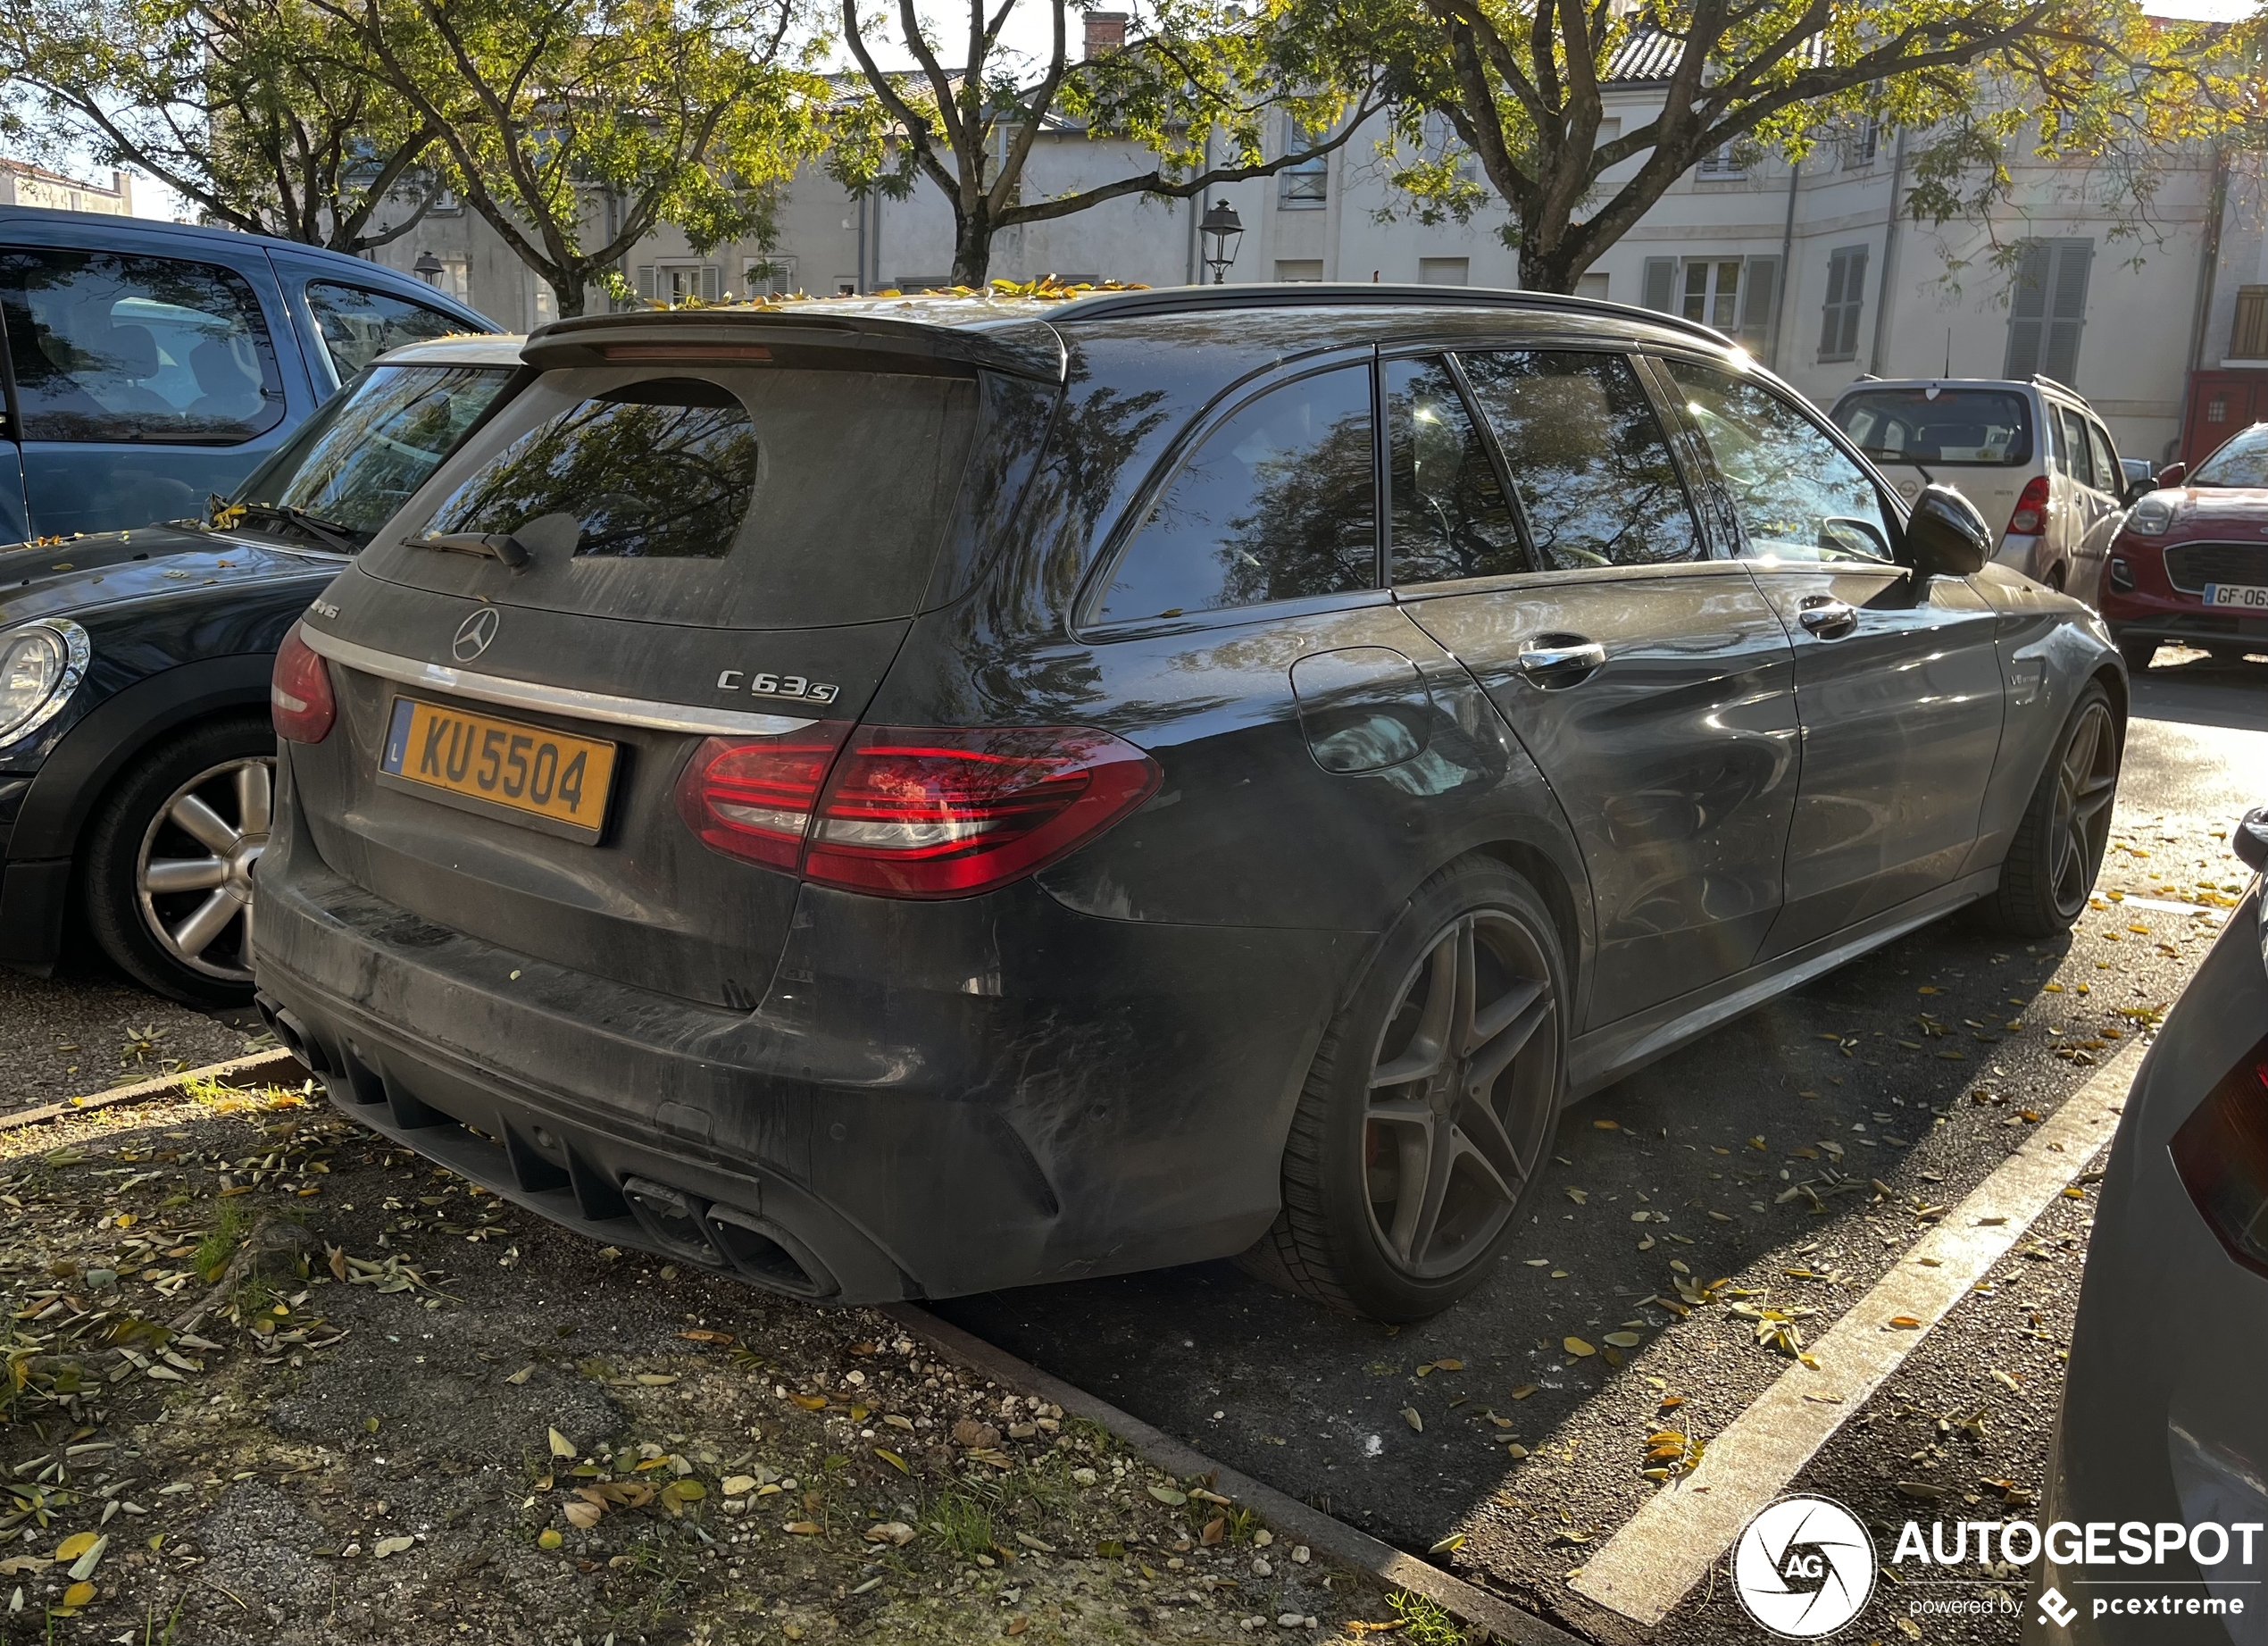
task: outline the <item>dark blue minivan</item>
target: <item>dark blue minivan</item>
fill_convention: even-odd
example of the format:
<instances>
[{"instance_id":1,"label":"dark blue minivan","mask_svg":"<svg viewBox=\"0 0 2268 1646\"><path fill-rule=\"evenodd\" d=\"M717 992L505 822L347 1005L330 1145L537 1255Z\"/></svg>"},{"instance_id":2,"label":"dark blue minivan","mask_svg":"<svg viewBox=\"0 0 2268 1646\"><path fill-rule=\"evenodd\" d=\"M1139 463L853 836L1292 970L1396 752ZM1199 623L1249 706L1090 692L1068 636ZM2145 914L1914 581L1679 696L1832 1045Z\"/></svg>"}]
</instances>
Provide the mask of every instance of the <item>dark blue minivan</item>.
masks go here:
<instances>
[{"instance_id":1,"label":"dark blue minivan","mask_svg":"<svg viewBox=\"0 0 2268 1646\"><path fill-rule=\"evenodd\" d=\"M342 254L234 231L28 207L0 207L0 370L7 438L0 443L0 543L113 531L198 513L210 494L231 492L326 397L386 348L447 333L497 330L475 311L413 278Z\"/></svg>"}]
</instances>

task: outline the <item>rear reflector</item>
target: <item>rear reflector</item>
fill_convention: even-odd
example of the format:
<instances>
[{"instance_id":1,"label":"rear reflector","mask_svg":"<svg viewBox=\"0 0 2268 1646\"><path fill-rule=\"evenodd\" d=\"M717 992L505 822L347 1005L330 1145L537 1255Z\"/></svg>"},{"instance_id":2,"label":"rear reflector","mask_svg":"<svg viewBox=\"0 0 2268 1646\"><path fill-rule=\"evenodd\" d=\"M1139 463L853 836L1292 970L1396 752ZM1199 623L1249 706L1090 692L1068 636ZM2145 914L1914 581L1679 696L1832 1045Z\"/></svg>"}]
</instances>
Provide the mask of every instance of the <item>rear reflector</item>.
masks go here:
<instances>
[{"instance_id":1,"label":"rear reflector","mask_svg":"<svg viewBox=\"0 0 2268 1646\"><path fill-rule=\"evenodd\" d=\"M324 659L305 644L296 622L285 638L276 656L271 687L271 722L279 737L303 744L321 743L332 728L336 713L335 699Z\"/></svg>"},{"instance_id":2,"label":"rear reflector","mask_svg":"<svg viewBox=\"0 0 2268 1646\"><path fill-rule=\"evenodd\" d=\"M2174 1133L2168 1147L2175 1169L2204 1218L2235 1261L2268 1276L2268 1038L2264 1038L2212 1088L2204 1100Z\"/></svg>"},{"instance_id":3,"label":"rear reflector","mask_svg":"<svg viewBox=\"0 0 2268 1646\"><path fill-rule=\"evenodd\" d=\"M941 898L976 895L1033 872L1093 839L1155 792L1162 773L1147 755L1108 733L1076 728L859 728L845 744L842 723L821 723L787 738L747 740L711 739L697 748L677 788L680 815L705 843L723 853L801 874L815 883L899 898Z\"/></svg>"},{"instance_id":4,"label":"rear reflector","mask_svg":"<svg viewBox=\"0 0 2268 1646\"><path fill-rule=\"evenodd\" d=\"M2050 505L2050 492L2048 479L2044 474L2033 477L2025 486L2011 515L2005 535L2022 536L2036 536L2043 533Z\"/></svg>"}]
</instances>

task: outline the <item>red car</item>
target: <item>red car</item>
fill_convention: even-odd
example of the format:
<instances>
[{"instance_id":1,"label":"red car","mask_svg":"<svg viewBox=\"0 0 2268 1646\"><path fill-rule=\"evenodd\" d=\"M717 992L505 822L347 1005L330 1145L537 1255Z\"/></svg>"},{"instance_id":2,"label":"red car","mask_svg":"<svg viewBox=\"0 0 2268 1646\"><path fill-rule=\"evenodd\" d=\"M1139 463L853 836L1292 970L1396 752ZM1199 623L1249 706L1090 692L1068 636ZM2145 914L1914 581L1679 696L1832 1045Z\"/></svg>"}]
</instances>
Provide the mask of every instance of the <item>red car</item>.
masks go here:
<instances>
[{"instance_id":1,"label":"red car","mask_svg":"<svg viewBox=\"0 0 2268 1646\"><path fill-rule=\"evenodd\" d=\"M2097 605L2130 669L2145 669L2160 644L2170 642L2203 649L2220 658L2238 658L2247 651L2268 652L2268 422L2234 435L2190 471L2177 462L2160 473L2157 489L2136 500L2112 544L2104 572Z\"/></svg>"}]
</instances>

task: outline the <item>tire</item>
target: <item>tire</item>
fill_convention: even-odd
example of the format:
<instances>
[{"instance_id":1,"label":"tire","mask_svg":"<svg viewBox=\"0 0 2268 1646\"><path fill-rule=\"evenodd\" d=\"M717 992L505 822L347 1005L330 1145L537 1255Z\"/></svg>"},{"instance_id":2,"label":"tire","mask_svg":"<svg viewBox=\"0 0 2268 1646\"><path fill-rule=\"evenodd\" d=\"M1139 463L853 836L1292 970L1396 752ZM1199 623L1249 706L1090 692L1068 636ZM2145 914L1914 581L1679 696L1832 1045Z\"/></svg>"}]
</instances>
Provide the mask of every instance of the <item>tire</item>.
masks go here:
<instances>
[{"instance_id":1,"label":"tire","mask_svg":"<svg viewBox=\"0 0 2268 1646\"><path fill-rule=\"evenodd\" d=\"M2157 639L2118 633L2114 636L2114 641L2130 673L2139 673L2149 669L2161 643Z\"/></svg>"},{"instance_id":2,"label":"tire","mask_svg":"<svg viewBox=\"0 0 2268 1646\"><path fill-rule=\"evenodd\" d=\"M1465 858L1429 878L1388 935L1367 976L1323 1035L1297 1108L1282 1166L1283 1207L1274 1225L1245 1260L1253 1271L1336 1309L1394 1324L1438 1314L1478 1286L1518 1227L1516 1213L1545 1159L1565 1087L1565 968L1561 940L1544 903L1523 878L1492 859ZM1402 1081L1377 1083L1379 1071L1400 1072Z\"/></svg>"},{"instance_id":3,"label":"tire","mask_svg":"<svg viewBox=\"0 0 2268 1646\"><path fill-rule=\"evenodd\" d=\"M2056 742L2003 864L1999 886L1985 906L1988 923L2006 936L2047 938L2068 930L2085 910L2107 841L2119 770L2121 734L2102 684L2092 681L2081 694Z\"/></svg>"},{"instance_id":4,"label":"tire","mask_svg":"<svg viewBox=\"0 0 2268 1646\"><path fill-rule=\"evenodd\" d=\"M254 994L249 950L252 869L266 843L272 798L276 735L265 715L213 719L143 751L97 811L85 857L84 898L90 930L110 959L159 994L206 1009L247 1004Z\"/></svg>"}]
</instances>

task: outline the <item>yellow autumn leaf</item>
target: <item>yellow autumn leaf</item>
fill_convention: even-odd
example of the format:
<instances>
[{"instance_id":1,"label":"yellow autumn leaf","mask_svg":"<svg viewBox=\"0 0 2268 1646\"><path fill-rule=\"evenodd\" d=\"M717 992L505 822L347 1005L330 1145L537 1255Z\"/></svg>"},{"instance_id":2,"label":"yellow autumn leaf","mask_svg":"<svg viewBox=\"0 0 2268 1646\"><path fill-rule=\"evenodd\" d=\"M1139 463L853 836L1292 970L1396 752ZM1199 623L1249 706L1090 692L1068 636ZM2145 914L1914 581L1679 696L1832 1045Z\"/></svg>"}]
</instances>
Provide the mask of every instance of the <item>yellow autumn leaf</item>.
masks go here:
<instances>
[{"instance_id":1,"label":"yellow autumn leaf","mask_svg":"<svg viewBox=\"0 0 2268 1646\"><path fill-rule=\"evenodd\" d=\"M54 1558L57 1562L67 1562L74 1560L92 1548L97 1540L97 1534L93 1532L80 1532L65 1538L55 1549Z\"/></svg>"},{"instance_id":2,"label":"yellow autumn leaf","mask_svg":"<svg viewBox=\"0 0 2268 1646\"><path fill-rule=\"evenodd\" d=\"M80 1582L72 1584L66 1589L63 1597L63 1605L74 1609L86 1607L95 1600L97 1592L96 1585L90 1582Z\"/></svg>"},{"instance_id":3,"label":"yellow autumn leaf","mask_svg":"<svg viewBox=\"0 0 2268 1646\"><path fill-rule=\"evenodd\" d=\"M1597 1353L1595 1346L1579 1337L1570 1336L1563 1339L1563 1348L1568 1354L1580 1358L1591 1356Z\"/></svg>"},{"instance_id":4,"label":"yellow autumn leaf","mask_svg":"<svg viewBox=\"0 0 2268 1646\"><path fill-rule=\"evenodd\" d=\"M554 1427L548 1430L548 1444L551 1456L557 1458L571 1459L577 1456L578 1449L575 1444Z\"/></svg>"}]
</instances>

